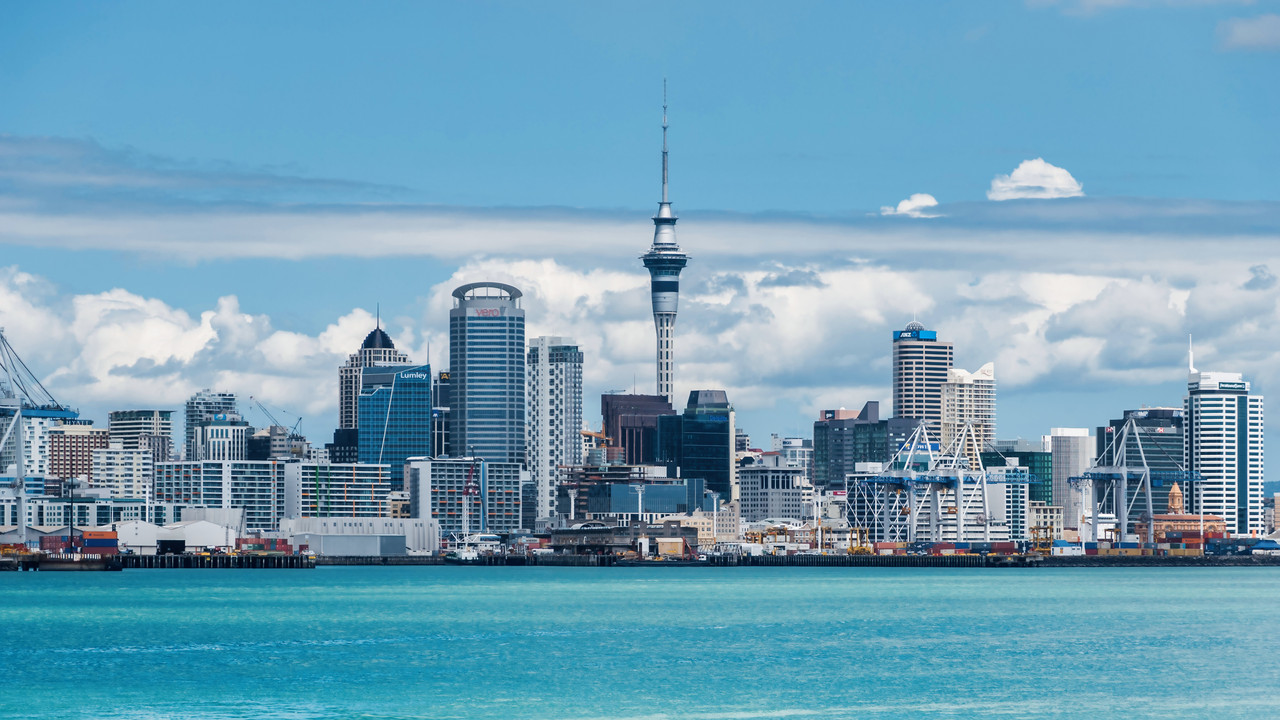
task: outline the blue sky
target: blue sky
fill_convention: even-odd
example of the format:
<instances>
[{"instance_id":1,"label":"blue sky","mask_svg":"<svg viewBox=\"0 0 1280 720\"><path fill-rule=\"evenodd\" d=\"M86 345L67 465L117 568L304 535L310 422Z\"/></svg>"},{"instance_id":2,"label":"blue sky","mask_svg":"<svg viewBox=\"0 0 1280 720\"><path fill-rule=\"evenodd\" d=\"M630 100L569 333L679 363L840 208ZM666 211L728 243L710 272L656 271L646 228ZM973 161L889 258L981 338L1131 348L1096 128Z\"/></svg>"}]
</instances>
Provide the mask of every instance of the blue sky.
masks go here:
<instances>
[{"instance_id":1,"label":"blue sky","mask_svg":"<svg viewBox=\"0 0 1280 720\"><path fill-rule=\"evenodd\" d=\"M767 3L487 3L269 4L73 3L9 4L0 12L0 320L61 397L100 418L120 404L174 404L205 384L259 396L303 414L317 440L333 427L337 364L358 342L378 301L399 345L442 359L447 291L457 282L490 277L529 287L533 330L577 337L588 351L588 392L651 384L652 332L638 256L648 245L657 190L661 79L669 78L673 188L681 243L690 254L676 351L687 389L727 386L750 433L805 432L816 409L887 397L889 332L916 314L957 343L957 364L970 369L994 359L1000 388L1000 435L1034 437L1054 426L1099 425L1128 406L1180 403L1186 334L1203 338L1202 365L1247 372L1262 392L1277 381L1276 241L1279 236L1280 2L1044 2L808 3L785 9ZM881 213L918 193L930 198L893 216ZM1013 200L990 200L1004 175Z\"/></svg>"}]
</instances>

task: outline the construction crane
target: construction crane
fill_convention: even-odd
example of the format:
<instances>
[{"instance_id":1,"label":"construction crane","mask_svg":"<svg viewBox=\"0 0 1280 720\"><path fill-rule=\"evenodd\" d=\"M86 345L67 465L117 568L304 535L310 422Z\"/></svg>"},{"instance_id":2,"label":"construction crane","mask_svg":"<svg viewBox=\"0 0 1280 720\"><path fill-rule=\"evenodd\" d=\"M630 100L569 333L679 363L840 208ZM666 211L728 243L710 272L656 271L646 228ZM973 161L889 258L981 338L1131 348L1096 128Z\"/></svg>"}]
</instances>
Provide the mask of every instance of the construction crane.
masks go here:
<instances>
[{"instance_id":1,"label":"construction crane","mask_svg":"<svg viewBox=\"0 0 1280 720\"><path fill-rule=\"evenodd\" d=\"M275 417L265 405L254 396L250 396L250 400L257 406L274 426L283 427L287 427ZM288 433L290 437L297 437L299 434L299 428L302 421L302 416L297 416L297 420L294 425L288 428ZM295 414L279 408L276 409L293 416Z\"/></svg>"}]
</instances>

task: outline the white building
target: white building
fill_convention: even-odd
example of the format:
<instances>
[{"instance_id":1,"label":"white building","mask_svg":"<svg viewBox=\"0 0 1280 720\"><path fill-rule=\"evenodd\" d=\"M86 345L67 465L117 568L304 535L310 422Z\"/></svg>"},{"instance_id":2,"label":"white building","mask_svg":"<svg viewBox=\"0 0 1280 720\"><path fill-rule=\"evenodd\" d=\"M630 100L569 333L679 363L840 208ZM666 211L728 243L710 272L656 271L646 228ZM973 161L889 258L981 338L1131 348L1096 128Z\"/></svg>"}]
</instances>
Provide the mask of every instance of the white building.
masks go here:
<instances>
[{"instance_id":1,"label":"white building","mask_svg":"<svg viewBox=\"0 0 1280 720\"><path fill-rule=\"evenodd\" d=\"M196 429L194 437L194 455L190 456L190 461L238 461L245 460L247 456L247 443L251 428L235 414L227 414L207 423Z\"/></svg>"},{"instance_id":2,"label":"white building","mask_svg":"<svg viewBox=\"0 0 1280 720\"><path fill-rule=\"evenodd\" d=\"M233 393L219 392L203 389L188 399L185 405L185 428L184 461L196 461L202 459L197 453L196 440L199 428L206 424L229 414L237 414L237 398Z\"/></svg>"},{"instance_id":3,"label":"white building","mask_svg":"<svg viewBox=\"0 0 1280 720\"><path fill-rule=\"evenodd\" d=\"M75 423L78 416L73 411L24 409L18 427L9 434L8 440L0 450L0 474L17 473L17 452L21 447L25 476L40 476L53 475L51 445L51 433L65 423ZM6 412L0 415L0 438L4 437L15 416L5 407Z\"/></svg>"},{"instance_id":4,"label":"white building","mask_svg":"<svg viewBox=\"0 0 1280 720\"><path fill-rule=\"evenodd\" d=\"M780 453L767 452L762 454L757 464L745 466L738 470L742 522L750 523L770 518L793 518L798 521L804 517L807 486L803 483L804 472L802 468L789 465Z\"/></svg>"},{"instance_id":5,"label":"white building","mask_svg":"<svg viewBox=\"0 0 1280 720\"><path fill-rule=\"evenodd\" d=\"M1083 511L1080 500L1080 494L1070 487L1069 478L1081 476L1093 463L1096 458L1096 438L1085 428L1052 428L1048 437L1049 449L1052 455L1052 486L1053 504L1062 508L1062 523L1065 528L1079 529Z\"/></svg>"},{"instance_id":6,"label":"white building","mask_svg":"<svg viewBox=\"0 0 1280 720\"><path fill-rule=\"evenodd\" d=\"M123 410L108 413L108 430L111 441L120 441L125 449L133 450L141 448L141 438L145 436L172 437L173 431L172 410ZM160 460L167 461L168 457Z\"/></svg>"},{"instance_id":7,"label":"white building","mask_svg":"<svg viewBox=\"0 0 1280 720\"><path fill-rule=\"evenodd\" d=\"M152 451L141 449L126 449L122 441L112 440L109 448L92 450L92 472L89 483L90 487L108 489L112 498L152 498L154 471Z\"/></svg>"},{"instance_id":8,"label":"white building","mask_svg":"<svg viewBox=\"0 0 1280 720\"><path fill-rule=\"evenodd\" d=\"M291 484L295 487L301 482L300 463L293 461L271 460L267 461L215 461L160 463L155 468L155 499L160 502L215 508L245 508L245 528L253 530L275 530L285 515L287 491Z\"/></svg>"},{"instance_id":9,"label":"white building","mask_svg":"<svg viewBox=\"0 0 1280 720\"><path fill-rule=\"evenodd\" d=\"M530 474L517 463L491 462L469 458L444 459L410 458L405 466L405 485L410 494L410 516L417 518L434 518L438 521L442 535L462 534L465 514L467 533L485 532L498 533L519 530L521 523L521 486L530 481Z\"/></svg>"},{"instance_id":10,"label":"white building","mask_svg":"<svg viewBox=\"0 0 1280 720\"><path fill-rule=\"evenodd\" d=\"M582 351L572 341L563 337L546 336L530 339L526 363L528 412L526 426L528 467L535 490L536 519L550 518L554 514L555 484L558 466L580 466L583 461Z\"/></svg>"},{"instance_id":11,"label":"white building","mask_svg":"<svg viewBox=\"0 0 1280 720\"><path fill-rule=\"evenodd\" d=\"M1189 373L1188 394L1185 399L1184 464L1187 471L1198 471L1204 479L1190 485L1188 492L1193 512L1223 517L1228 533L1245 535L1265 532L1263 511L1264 450L1263 435L1264 430L1263 397L1250 394L1250 385L1240 373L1199 372L1192 366Z\"/></svg>"},{"instance_id":12,"label":"white building","mask_svg":"<svg viewBox=\"0 0 1280 720\"><path fill-rule=\"evenodd\" d=\"M958 448L956 454L968 457L970 469L979 467L980 455L995 438L996 426L996 393L993 363L988 363L972 373L959 369L948 369L947 380L941 387L942 420L941 427L941 444L944 449L950 447L962 433L966 424L972 423L972 433L965 438L962 447Z\"/></svg>"},{"instance_id":13,"label":"white building","mask_svg":"<svg viewBox=\"0 0 1280 720\"><path fill-rule=\"evenodd\" d=\"M306 518L287 518L281 522L280 533L291 538L300 535L385 536L404 536L407 550L412 553L436 553L441 547L439 522L430 518L348 517L310 517Z\"/></svg>"}]
</instances>

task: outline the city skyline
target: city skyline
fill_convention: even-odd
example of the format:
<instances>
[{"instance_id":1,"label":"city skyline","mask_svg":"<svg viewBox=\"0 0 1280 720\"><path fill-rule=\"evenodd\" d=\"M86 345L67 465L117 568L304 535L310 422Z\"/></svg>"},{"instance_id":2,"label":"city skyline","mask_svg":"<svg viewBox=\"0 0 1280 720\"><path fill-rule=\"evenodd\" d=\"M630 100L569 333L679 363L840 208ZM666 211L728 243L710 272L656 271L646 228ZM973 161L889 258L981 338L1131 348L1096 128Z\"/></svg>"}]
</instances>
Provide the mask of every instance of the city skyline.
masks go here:
<instances>
[{"instance_id":1,"label":"city skyline","mask_svg":"<svg viewBox=\"0 0 1280 720\"><path fill-rule=\"evenodd\" d=\"M656 182L655 134L661 78L668 75L679 121L672 148L672 193L681 199L681 246L699 260L684 272L674 395L724 387L749 433L806 435L818 410L890 401L887 334L917 317L956 346L956 367L975 368L993 360L1000 380L1000 437L1036 437L1055 427L1091 427L1139 405L1180 405L1185 334L1195 333L1201 366L1246 375L1263 396L1278 376L1275 263L1265 244L1280 233L1273 154L1265 121L1278 101L1264 90L1280 56L1232 34L1241 24L1267 15L1267 7L1103 8L1068 4L1046 7L1010 5L980 16L952 3L921 25L940 50L921 49L890 9L821 9L773 25L744 15L738 22L768 48L798 52L795 62L756 64L744 34L715 28L710 10L675 10L672 17L749 71L733 78L708 56L671 53L667 40L633 56L603 55L614 81L603 94L551 69L603 52L597 43L529 60L543 94L517 93L510 77L490 76L483 102L467 89L490 66L459 45L439 39L430 52L464 64L456 79L429 79L432 99L399 100L384 86L369 89L375 109L456 107L459 113L417 113L414 128L392 121L382 141L323 143L339 125L286 112L294 136L269 148L253 132L280 137L280 119L215 123L158 68L139 73L118 43L149 27L129 9L86 15L112 31L86 35L83 17L64 20L83 46L62 48L46 43L52 20L37 8L16 15L4 53L31 51L45 63L17 65L0 87L15 101L0 111L4 157L0 313L9 334L57 397L102 423L110 409L179 407L196 389L212 387L258 397L304 417L303 432L318 440L338 423L334 371L375 325L373 304L383 302L386 329L415 361L445 368L448 292L466 282L499 280L525 290L530 334L574 336L585 353L584 397L622 388L650 392L653 324L637 250L647 237ZM247 60L221 69L261 107L307 106L352 93L352 75L335 71L333 87L298 87L278 102L264 97ZM73 73L95 49L123 83L120 98L91 108L75 99L94 96ZM625 19L636 23L621 39L630 50L655 22L626 11L594 11L562 31L578 36ZM1145 108L1116 95L1127 79L1159 76L1161 44L1178 52L1179 88L1143 83ZM1090 42L1091 56L1060 52L1032 77L1009 63L1032 38L1048 51ZM804 41L829 36L824 25L890 34L864 50ZM162 95L184 121L162 131L142 117ZM435 159L411 170L386 154L390 147L418 147ZM1145 39L1132 49L1100 42L1140 29ZM948 52L956 70L934 73L926 60ZM1025 89L1033 80L1053 101L1029 104ZM226 57L219 50L208 61L181 55L185 72ZM1118 76L1114 87L1087 82L1104 68ZM196 19L195 11L176 9L154 22ZM67 89L58 99L37 92L43 80ZM206 32L191 22L175 34L189 40ZM982 96L984 103L961 103L956 92ZM486 118L464 131L456 117ZM778 94L753 106L748 92Z\"/></svg>"}]
</instances>

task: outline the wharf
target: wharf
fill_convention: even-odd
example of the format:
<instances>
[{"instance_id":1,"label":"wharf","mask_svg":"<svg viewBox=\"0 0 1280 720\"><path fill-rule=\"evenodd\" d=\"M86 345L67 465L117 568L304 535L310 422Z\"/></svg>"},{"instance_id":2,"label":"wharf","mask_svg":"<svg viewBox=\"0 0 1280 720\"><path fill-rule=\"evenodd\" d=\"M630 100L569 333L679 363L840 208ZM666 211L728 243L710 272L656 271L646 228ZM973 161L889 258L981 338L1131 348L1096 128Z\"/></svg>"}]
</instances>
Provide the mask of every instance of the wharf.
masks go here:
<instances>
[{"instance_id":1,"label":"wharf","mask_svg":"<svg viewBox=\"0 0 1280 720\"><path fill-rule=\"evenodd\" d=\"M121 563L113 556L97 556L29 554L11 555L0 558L0 571L118 571L122 569Z\"/></svg>"},{"instance_id":2,"label":"wharf","mask_svg":"<svg viewBox=\"0 0 1280 720\"><path fill-rule=\"evenodd\" d=\"M1043 567L1235 567L1280 566L1280 556L1270 555L1220 555L1186 556L1063 556L1048 555L1043 558Z\"/></svg>"},{"instance_id":3,"label":"wharf","mask_svg":"<svg viewBox=\"0 0 1280 720\"><path fill-rule=\"evenodd\" d=\"M303 555L255 555L251 554L229 555L166 554L162 555L121 555L117 556L124 568L129 569L312 569L317 564L311 557Z\"/></svg>"},{"instance_id":4,"label":"wharf","mask_svg":"<svg viewBox=\"0 0 1280 720\"><path fill-rule=\"evenodd\" d=\"M440 565L444 564L442 557L435 555L403 555L401 556L316 556L313 563L317 566L417 566Z\"/></svg>"},{"instance_id":5,"label":"wharf","mask_svg":"<svg viewBox=\"0 0 1280 720\"><path fill-rule=\"evenodd\" d=\"M872 555L800 555L759 556L713 555L708 557L707 564L714 566L783 566L795 567L814 566L839 567L1037 567L1040 563L1041 557L1030 555L1023 556L983 555Z\"/></svg>"}]
</instances>

